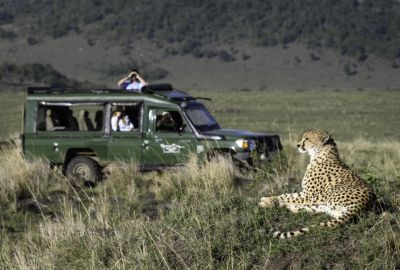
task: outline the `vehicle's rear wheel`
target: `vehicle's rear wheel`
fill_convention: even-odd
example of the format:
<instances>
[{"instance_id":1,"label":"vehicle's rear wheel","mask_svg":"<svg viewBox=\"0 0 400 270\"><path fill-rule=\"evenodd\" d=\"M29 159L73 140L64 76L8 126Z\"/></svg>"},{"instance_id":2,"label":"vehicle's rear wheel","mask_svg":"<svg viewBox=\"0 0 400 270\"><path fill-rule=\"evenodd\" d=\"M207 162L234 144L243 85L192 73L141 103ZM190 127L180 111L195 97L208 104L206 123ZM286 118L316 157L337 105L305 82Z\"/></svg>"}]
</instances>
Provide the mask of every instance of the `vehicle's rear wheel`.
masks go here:
<instances>
[{"instance_id":1,"label":"vehicle's rear wheel","mask_svg":"<svg viewBox=\"0 0 400 270\"><path fill-rule=\"evenodd\" d=\"M70 160L66 167L66 176L82 182L86 185L90 185L90 183L94 183L100 179L100 167L98 163L94 160L88 157L82 156L76 156Z\"/></svg>"}]
</instances>

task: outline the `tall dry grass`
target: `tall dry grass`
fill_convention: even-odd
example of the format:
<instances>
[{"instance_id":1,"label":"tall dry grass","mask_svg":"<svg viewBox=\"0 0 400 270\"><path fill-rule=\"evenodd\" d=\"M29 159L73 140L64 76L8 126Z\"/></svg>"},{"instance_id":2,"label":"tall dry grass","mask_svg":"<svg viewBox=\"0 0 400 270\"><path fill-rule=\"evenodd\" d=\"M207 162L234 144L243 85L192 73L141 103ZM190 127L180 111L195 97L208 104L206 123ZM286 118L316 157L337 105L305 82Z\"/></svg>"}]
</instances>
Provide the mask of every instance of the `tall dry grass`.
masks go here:
<instances>
[{"instance_id":1,"label":"tall dry grass","mask_svg":"<svg viewBox=\"0 0 400 270\"><path fill-rule=\"evenodd\" d=\"M288 147L267 166L256 172L239 173L225 158L203 163L193 157L185 167L165 172L139 173L134 164L121 162L113 164L108 179L92 188L75 186L58 172L51 170L44 160L25 161L16 149L9 149L0 154L1 205L3 209L0 251L0 264L2 268L15 269L235 269L272 267L286 261L286 267L312 269L319 268L394 269L400 265L400 223L399 210L400 143L394 142L373 143L360 139L349 142L338 142L339 150L344 161L374 186L378 194L390 201L393 207L384 214L368 213L357 222L332 231L321 231L292 241L282 242L270 238L266 232L271 228L301 225L318 222L320 218L306 214L293 215L282 209L260 209L257 205L258 197L267 194L276 194L299 189L301 178L308 160L306 156L298 154L294 147ZM12 230L12 218L26 223L22 230ZM36 204L36 208L20 206L26 201ZM3 170L8 167L18 170Z\"/></svg>"}]
</instances>

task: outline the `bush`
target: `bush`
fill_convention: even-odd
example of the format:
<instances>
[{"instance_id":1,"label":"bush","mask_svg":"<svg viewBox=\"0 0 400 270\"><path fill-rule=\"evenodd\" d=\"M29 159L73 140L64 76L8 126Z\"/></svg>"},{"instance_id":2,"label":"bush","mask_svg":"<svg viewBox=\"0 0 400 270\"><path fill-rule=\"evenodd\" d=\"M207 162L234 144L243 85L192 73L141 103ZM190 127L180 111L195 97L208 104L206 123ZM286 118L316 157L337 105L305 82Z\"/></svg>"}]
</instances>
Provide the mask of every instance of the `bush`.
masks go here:
<instances>
[{"instance_id":1,"label":"bush","mask_svg":"<svg viewBox=\"0 0 400 270\"><path fill-rule=\"evenodd\" d=\"M64 88L65 87L83 87L86 83L79 82L75 80L67 78L67 77L56 70L49 64L41 64L35 63L29 64L25 64L21 66L14 65L14 64L5 63L0 66L0 81L4 83L11 83L34 84L39 84L48 86Z\"/></svg>"},{"instance_id":2,"label":"bush","mask_svg":"<svg viewBox=\"0 0 400 270\"><path fill-rule=\"evenodd\" d=\"M28 45L32 46L38 44L39 42L37 38L33 37L28 37L26 40Z\"/></svg>"},{"instance_id":3,"label":"bush","mask_svg":"<svg viewBox=\"0 0 400 270\"><path fill-rule=\"evenodd\" d=\"M0 29L0 38L3 39L13 40L18 36L12 31L8 31L1 28Z\"/></svg>"},{"instance_id":4,"label":"bush","mask_svg":"<svg viewBox=\"0 0 400 270\"><path fill-rule=\"evenodd\" d=\"M352 76L357 74L359 72L356 69L356 65L348 63L346 63L343 68L344 72L345 75L348 76Z\"/></svg>"},{"instance_id":5,"label":"bush","mask_svg":"<svg viewBox=\"0 0 400 270\"><path fill-rule=\"evenodd\" d=\"M233 56L225 50L220 50L218 54L219 58L222 62L228 62L235 61L235 60L234 56Z\"/></svg>"}]
</instances>

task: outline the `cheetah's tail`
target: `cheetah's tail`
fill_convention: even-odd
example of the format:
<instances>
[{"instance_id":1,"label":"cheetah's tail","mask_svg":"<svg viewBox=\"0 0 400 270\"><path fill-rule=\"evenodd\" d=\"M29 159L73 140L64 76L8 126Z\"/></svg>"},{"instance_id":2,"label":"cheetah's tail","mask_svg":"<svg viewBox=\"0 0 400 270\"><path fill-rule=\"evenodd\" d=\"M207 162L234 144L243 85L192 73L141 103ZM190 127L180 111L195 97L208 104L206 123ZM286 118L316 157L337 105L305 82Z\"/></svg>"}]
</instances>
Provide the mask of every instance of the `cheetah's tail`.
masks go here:
<instances>
[{"instance_id":1,"label":"cheetah's tail","mask_svg":"<svg viewBox=\"0 0 400 270\"><path fill-rule=\"evenodd\" d=\"M275 238L284 239L291 238L303 235L309 232L311 228L314 228L318 226L318 225L311 225L310 227L306 227L295 231L290 231L286 232L276 231L272 233L272 237ZM335 219L334 218L326 222L323 222L319 224L319 227L323 227L334 228L342 225L346 223L351 217L343 217Z\"/></svg>"}]
</instances>

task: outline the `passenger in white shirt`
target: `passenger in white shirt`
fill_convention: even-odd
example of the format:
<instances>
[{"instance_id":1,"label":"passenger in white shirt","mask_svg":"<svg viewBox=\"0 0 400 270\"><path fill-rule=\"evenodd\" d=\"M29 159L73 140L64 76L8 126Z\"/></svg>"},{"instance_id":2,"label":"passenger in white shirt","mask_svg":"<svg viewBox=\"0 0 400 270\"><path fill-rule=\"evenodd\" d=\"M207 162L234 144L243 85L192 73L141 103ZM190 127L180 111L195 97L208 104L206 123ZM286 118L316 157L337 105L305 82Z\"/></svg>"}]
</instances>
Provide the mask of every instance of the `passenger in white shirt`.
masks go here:
<instances>
[{"instance_id":1,"label":"passenger in white shirt","mask_svg":"<svg viewBox=\"0 0 400 270\"><path fill-rule=\"evenodd\" d=\"M129 118L128 115L124 115L126 116L121 117L118 123L119 131L130 131L134 129L134 125L133 124Z\"/></svg>"},{"instance_id":2,"label":"passenger in white shirt","mask_svg":"<svg viewBox=\"0 0 400 270\"><path fill-rule=\"evenodd\" d=\"M122 112L118 111L114 111L111 119L111 127L113 131L119 131L119 121L122 115Z\"/></svg>"}]
</instances>

